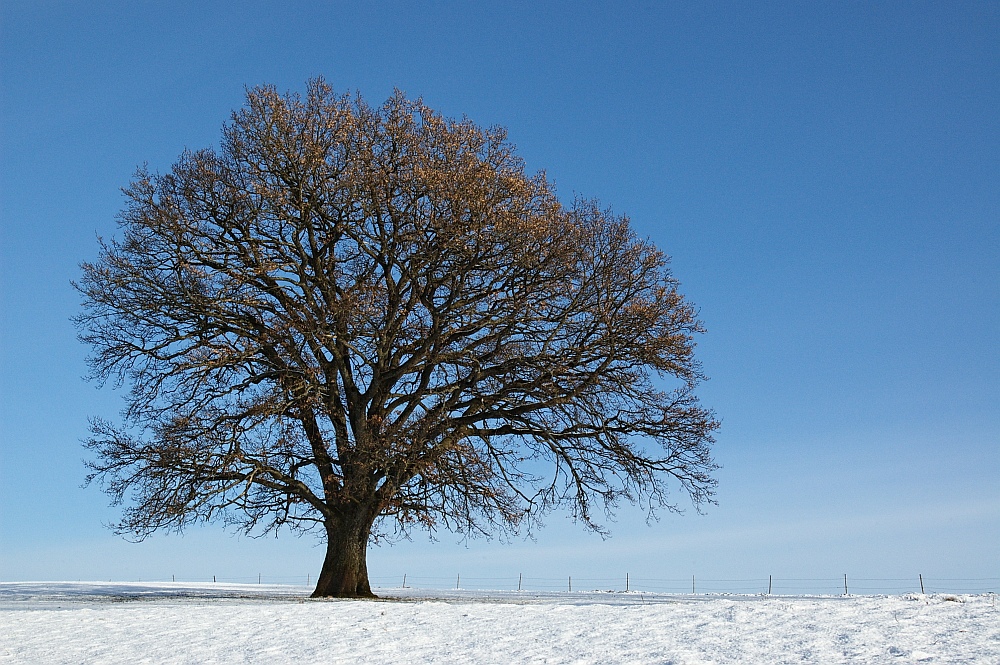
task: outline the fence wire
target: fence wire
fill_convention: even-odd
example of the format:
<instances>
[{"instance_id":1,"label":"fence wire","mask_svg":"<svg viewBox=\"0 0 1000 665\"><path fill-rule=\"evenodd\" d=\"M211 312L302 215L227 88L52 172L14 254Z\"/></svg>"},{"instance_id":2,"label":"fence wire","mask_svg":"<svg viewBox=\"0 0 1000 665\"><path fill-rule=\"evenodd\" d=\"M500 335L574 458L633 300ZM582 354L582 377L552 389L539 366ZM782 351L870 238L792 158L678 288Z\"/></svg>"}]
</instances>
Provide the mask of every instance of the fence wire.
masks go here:
<instances>
[{"instance_id":1,"label":"fence wire","mask_svg":"<svg viewBox=\"0 0 1000 665\"><path fill-rule=\"evenodd\" d=\"M487 577L456 575L432 576L400 574L369 576L373 588L409 588L431 590L448 590L582 592L644 592L674 594L809 595L872 595L918 593L1000 593L1000 577L978 578L940 578L917 575L893 578L853 578L845 575L817 577L700 578L696 575L685 577L662 578L628 575L609 577L543 577L512 575ZM215 575L198 577L170 576L153 579L127 581L195 583L297 585L308 586L316 584L316 576L311 573L300 575L262 574L247 576Z\"/></svg>"}]
</instances>

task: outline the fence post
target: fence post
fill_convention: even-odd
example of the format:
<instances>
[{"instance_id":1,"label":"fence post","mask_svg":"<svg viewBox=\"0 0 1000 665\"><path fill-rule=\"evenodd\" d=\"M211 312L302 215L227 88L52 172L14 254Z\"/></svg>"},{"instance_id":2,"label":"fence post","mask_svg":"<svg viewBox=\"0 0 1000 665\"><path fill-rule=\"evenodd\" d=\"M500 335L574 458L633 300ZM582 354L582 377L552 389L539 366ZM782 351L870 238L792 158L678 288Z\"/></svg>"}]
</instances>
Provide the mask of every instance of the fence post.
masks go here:
<instances>
[{"instance_id":1,"label":"fence post","mask_svg":"<svg viewBox=\"0 0 1000 665\"><path fill-rule=\"evenodd\" d=\"M925 594L924 587L923 579L922 578L922 574L918 574L920 582L921 594Z\"/></svg>"},{"instance_id":2,"label":"fence post","mask_svg":"<svg viewBox=\"0 0 1000 665\"><path fill-rule=\"evenodd\" d=\"M629 590L629 575L630 574L626 573L626 592L630 591Z\"/></svg>"},{"instance_id":3,"label":"fence post","mask_svg":"<svg viewBox=\"0 0 1000 665\"><path fill-rule=\"evenodd\" d=\"M695 594L695 575L692 575L692 594Z\"/></svg>"},{"instance_id":4,"label":"fence post","mask_svg":"<svg viewBox=\"0 0 1000 665\"><path fill-rule=\"evenodd\" d=\"M847 574L845 572L844 577L844 586L845 592L844 596L849 595L848 586Z\"/></svg>"},{"instance_id":5,"label":"fence post","mask_svg":"<svg viewBox=\"0 0 1000 665\"><path fill-rule=\"evenodd\" d=\"M405 581L406 583L406 575L404 572L402 584L402 588L406 589Z\"/></svg>"},{"instance_id":6,"label":"fence post","mask_svg":"<svg viewBox=\"0 0 1000 665\"><path fill-rule=\"evenodd\" d=\"M572 590L572 579L570 575L568 578L568 591L571 592Z\"/></svg>"},{"instance_id":7,"label":"fence post","mask_svg":"<svg viewBox=\"0 0 1000 665\"><path fill-rule=\"evenodd\" d=\"M522 585L522 573L519 573L518 586L518 591L521 591Z\"/></svg>"},{"instance_id":8,"label":"fence post","mask_svg":"<svg viewBox=\"0 0 1000 665\"><path fill-rule=\"evenodd\" d=\"M460 572L457 576L456 583L456 589L457 591L460 587Z\"/></svg>"},{"instance_id":9,"label":"fence post","mask_svg":"<svg viewBox=\"0 0 1000 665\"><path fill-rule=\"evenodd\" d=\"M769 579L768 594L766 595L771 595L772 591L772 575L769 575Z\"/></svg>"},{"instance_id":10,"label":"fence post","mask_svg":"<svg viewBox=\"0 0 1000 665\"><path fill-rule=\"evenodd\" d=\"M306 587L311 586L310 581L311 580L310 573L307 573L307 583Z\"/></svg>"},{"instance_id":11,"label":"fence post","mask_svg":"<svg viewBox=\"0 0 1000 665\"><path fill-rule=\"evenodd\" d=\"M213 583L217 582L216 581L216 577L217 576L213 575Z\"/></svg>"},{"instance_id":12,"label":"fence post","mask_svg":"<svg viewBox=\"0 0 1000 665\"><path fill-rule=\"evenodd\" d=\"M260 586L261 582L261 573L259 573L258 578L258 583Z\"/></svg>"}]
</instances>

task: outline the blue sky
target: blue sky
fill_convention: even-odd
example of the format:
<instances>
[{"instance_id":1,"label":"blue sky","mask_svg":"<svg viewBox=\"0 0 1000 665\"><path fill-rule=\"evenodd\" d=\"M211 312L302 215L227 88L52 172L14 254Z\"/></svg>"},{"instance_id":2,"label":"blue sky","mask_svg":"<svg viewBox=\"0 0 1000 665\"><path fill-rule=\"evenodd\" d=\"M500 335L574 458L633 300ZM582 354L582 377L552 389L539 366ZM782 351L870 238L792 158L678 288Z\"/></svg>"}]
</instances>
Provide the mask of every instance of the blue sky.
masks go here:
<instances>
[{"instance_id":1,"label":"blue sky","mask_svg":"<svg viewBox=\"0 0 1000 665\"><path fill-rule=\"evenodd\" d=\"M303 90L307 78L323 74L338 91L358 91L375 104L399 88L446 114L505 126L531 170L545 169L565 200L579 193L610 205L673 257L673 270L709 328L697 350L710 379L699 393L724 421L717 442L719 505L645 525L640 511L623 507L606 542L555 513L535 541L461 543L446 533L371 551L371 576L511 575L611 577L625 571L653 577L755 578L769 574L806 577L997 577L1000 573L1000 127L1000 6L995 3L372 3L270 2L78 3L10 1L0 4L0 559L0 579L97 579L316 574L323 554L308 538L240 539L215 526L130 545L102 526L118 514L96 488L81 489L87 416L116 414L121 396L83 381L85 352L69 321L80 301L68 283L97 251L96 235L113 236L123 187L138 164L165 171L184 148L211 147L248 86L271 82L282 90Z\"/></svg>"}]
</instances>

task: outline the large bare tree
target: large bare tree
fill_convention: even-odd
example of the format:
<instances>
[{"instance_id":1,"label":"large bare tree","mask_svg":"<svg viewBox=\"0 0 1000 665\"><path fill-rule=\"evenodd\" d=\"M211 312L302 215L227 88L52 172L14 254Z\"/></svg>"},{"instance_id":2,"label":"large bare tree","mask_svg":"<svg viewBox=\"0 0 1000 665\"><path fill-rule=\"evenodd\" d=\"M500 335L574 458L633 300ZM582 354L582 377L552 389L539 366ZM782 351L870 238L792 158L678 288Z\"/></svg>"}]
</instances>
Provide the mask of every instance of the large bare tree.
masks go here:
<instances>
[{"instance_id":1,"label":"large bare tree","mask_svg":"<svg viewBox=\"0 0 1000 665\"><path fill-rule=\"evenodd\" d=\"M185 152L166 175L140 171L127 189L119 239L102 241L100 259L82 266L83 313L76 318L82 340L91 345L94 378L131 387L120 424L96 419L89 440L92 474L125 509L118 530L140 536L215 517L253 533L287 527L320 530L328 546L314 596L371 596L365 556L369 542L416 527L451 529L467 535L516 532L554 506L565 506L594 529L593 508L611 512L620 499L675 510L667 490L681 488L696 505L713 500L711 434L718 424L692 393L701 377L691 338L701 330L695 311L679 294L663 253L634 234L627 221L586 200L562 206L543 175L528 176L502 129L484 130L471 122L450 120L398 92L378 109L313 80L304 96L257 87L225 127L220 149Z\"/></svg>"}]
</instances>

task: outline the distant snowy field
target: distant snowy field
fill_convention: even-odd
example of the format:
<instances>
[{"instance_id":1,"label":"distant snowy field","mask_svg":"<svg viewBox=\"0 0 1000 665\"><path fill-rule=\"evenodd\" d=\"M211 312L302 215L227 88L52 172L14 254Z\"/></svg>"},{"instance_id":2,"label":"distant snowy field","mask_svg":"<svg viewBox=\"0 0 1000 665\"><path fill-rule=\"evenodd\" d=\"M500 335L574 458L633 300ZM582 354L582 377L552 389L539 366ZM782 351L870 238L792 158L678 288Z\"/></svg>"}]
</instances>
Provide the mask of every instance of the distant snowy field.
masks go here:
<instances>
[{"instance_id":1,"label":"distant snowy field","mask_svg":"<svg viewBox=\"0 0 1000 665\"><path fill-rule=\"evenodd\" d=\"M0 583L0 663L296 663L742 663L1000 663L1000 603L994 595L820 596L687 596L639 593L597 593L477 592L380 589L381 601L309 600L305 587L259 585L140 583Z\"/></svg>"}]
</instances>

